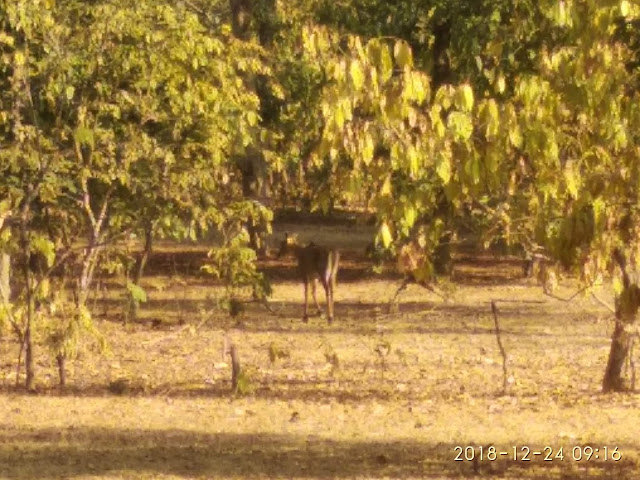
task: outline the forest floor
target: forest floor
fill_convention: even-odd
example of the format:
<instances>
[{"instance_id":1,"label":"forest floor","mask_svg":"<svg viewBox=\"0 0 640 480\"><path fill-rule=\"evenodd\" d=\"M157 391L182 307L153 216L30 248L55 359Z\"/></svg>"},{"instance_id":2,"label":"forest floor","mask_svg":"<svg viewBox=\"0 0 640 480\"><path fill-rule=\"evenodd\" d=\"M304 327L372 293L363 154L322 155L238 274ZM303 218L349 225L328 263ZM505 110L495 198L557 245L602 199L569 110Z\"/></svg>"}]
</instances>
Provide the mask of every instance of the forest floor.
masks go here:
<instances>
[{"instance_id":1,"label":"forest floor","mask_svg":"<svg viewBox=\"0 0 640 480\"><path fill-rule=\"evenodd\" d=\"M149 296L136 321L123 326L123 282L116 278L107 279L92 305L97 326L108 342L108 352L100 353L89 342L69 365L67 388L58 390L56 364L41 344L37 353L38 394L32 396L15 389L17 346L9 334L0 338L0 479L76 479L369 478L640 479L640 394L601 394L601 384L610 346L612 314L592 297L579 295L568 303L544 295L537 282L523 279L518 259L481 255L459 259L453 278L451 298L447 301L414 284L399 296L397 310L387 307L401 280L392 274L374 275L363 253L370 232L344 224L317 226L279 225L279 231L299 231L301 238L343 248L343 257L336 294L336 319L332 327L320 316L302 324L302 288L295 275L294 259L268 260L261 264L274 283L270 311L258 303L247 303L240 315L233 319L219 307L225 290L199 271L206 247L161 244L152 258L143 284ZM235 342L246 376L247 395L231 395L229 358L222 353L225 335ZM502 395L503 365L490 306L496 300L502 340L508 356L508 373L512 378L510 395ZM575 280L564 278L557 293L566 299L578 289ZM598 297L613 304L610 286L603 286ZM271 362L270 352L282 356Z\"/></svg>"}]
</instances>

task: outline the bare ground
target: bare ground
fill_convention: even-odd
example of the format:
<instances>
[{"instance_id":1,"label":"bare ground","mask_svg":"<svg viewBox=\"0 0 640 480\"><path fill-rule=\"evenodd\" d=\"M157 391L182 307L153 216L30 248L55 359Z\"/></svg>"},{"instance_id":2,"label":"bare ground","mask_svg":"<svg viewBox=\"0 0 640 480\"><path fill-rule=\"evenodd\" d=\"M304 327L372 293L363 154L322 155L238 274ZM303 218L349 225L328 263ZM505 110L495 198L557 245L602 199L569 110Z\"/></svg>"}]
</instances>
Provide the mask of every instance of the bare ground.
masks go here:
<instances>
[{"instance_id":1,"label":"bare ground","mask_svg":"<svg viewBox=\"0 0 640 480\"><path fill-rule=\"evenodd\" d=\"M54 362L42 345L38 355L39 395L27 395L14 389L17 346L7 334L0 339L0 478L14 479L356 478L494 478L525 479L640 478L640 394L602 395L599 390L610 344L611 314L592 298L581 296L567 303L544 296L539 286L517 278L519 265L516 260L481 256L465 259L454 274L455 293L449 302L415 285L400 295L398 311L388 311L388 303L400 281L391 275L373 276L359 252L367 237L363 235L346 254L336 295L336 322L330 327L320 316L301 323L301 287L295 279L293 262L269 260L262 265L274 281L273 311L249 302L240 316L232 319L218 308L223 289L197 273L203 249L164 247L151 262L145 284L150 297L137 322L124 326L119 320L124 307L118 278L108 279L95 304L96 321L111 347L103 356L88 344L70 367L68 388L59 391ZM230 366L221 351L225 334L236 344L253 392L245 396L230 395ZM503 339L513 380L510 396L501 395L503 372L489 301L497 300ZM323 235L341 245L352 237L348 226L337 225ZM558 294L567 297L577 289L575 282L565 278ZM284 353L286 357L270 362L269 349ZM610 288L603 287L599 295L611 304Z\"/></svg>"}]
</instances>

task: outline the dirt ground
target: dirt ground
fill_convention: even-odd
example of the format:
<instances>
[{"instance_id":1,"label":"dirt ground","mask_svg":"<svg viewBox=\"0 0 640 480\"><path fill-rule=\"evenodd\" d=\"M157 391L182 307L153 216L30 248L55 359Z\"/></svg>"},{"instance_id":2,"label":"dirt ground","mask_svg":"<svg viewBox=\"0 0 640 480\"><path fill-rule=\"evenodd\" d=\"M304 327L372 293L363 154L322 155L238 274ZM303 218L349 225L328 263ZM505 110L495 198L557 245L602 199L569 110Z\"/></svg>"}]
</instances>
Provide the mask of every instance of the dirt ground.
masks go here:
<instances>
[{"instance_id":1,"label":"dirt ground","mask_svg":"<svg viewBox=\"0 0 640 480\"><path fill-rule=\"evenodd\" d=\"M102 355L89 342L69 368L68 388L58 390L55 363L41 345L37 355L38 395L27 395L14 389L17 347L8 333L0 341L0 479L82 479L373 478L640 479L640 394L603 395L599 391L610 345L611 313L592 298L580 295L570 302L549 298L536 283L520 278L520 261L481 254L460 258L454 273L452 297L447 301L414 284L400 295L396 310L387 306L401 280L390 273L375 276L363 254L370 233L347 224L310 228L281 224L273 243L283 231L299 232L301 239L339 246L344 250L336 295L336 322L331 326L320 316L302 324L302 288L295 275L294 261L269 259L261 264L275 286L269 309L251 302L233 319L219 307L224 290L199 271L206 247L162 244L151 261L144 284L149 297L136 322L122 325L124 306L121 278L107 279L92 304L97 324L110 348ZM225 335L237 345L249 394L231 395L229 358L222 353ZM490 308L490 301L497 301L511 392L502 396L503 365ZM567 298L578 289L575 280L564 278L557 294ZM613 304L610 286L604 285L597 296Z\"/></svg>"}]
</instances>

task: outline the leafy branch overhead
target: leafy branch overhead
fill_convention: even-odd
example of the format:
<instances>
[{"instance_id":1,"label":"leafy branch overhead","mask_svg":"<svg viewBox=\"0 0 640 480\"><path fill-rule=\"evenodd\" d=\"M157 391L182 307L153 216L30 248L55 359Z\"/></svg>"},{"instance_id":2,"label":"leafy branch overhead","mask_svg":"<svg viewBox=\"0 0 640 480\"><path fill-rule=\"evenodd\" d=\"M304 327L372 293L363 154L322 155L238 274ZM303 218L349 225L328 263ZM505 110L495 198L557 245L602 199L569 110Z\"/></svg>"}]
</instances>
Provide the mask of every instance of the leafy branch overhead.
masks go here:
<instances>
[{"instance_id":1,"label":"leafy branch overhead","mask_svg":"<svg viewBox=\"0 0 640 480\"><path fill-rule=\"evenodd\" d=\"M638 192L628 175L637 169L638 94L636 73L627 67L638 52L616 39L621 17L630 21L638 16L638 8L628 3L601 5L564 2L536 5L523 3L540 21L538 31L554 32L546 43L532 36L532 25L518 15L508 24L498 3L490 18L499 20L489 38L479 24L473 41L486 41L485 49L474 49L474 69L466 72L468 80L437 84L433 65L426 61L418 45L416 55L407 40L398 37L368 38L361 34L340 33L328 26L310 25L302 32L306 57L323 66L328 80L322 97L323 135L311 158L318 169L328 161L340 196L348 203L371 185L375 190L374 201L380 227L380 242L387 246L415 234L416 224L442 216L443 208L459 217L472 216L480 229L513 243L544 245L568 266L577 264L582 250L593 248L605 258L615 242L626 241L625 232L614 228L628 215L615 206L637 204ZM450 62L466 63L469 52L449 48ZM532 52L525 69L520 58L522 47ZM531 43L515 46L510 38L531 38ZM430 19L443 13L436 7Z\"/></svg>"}]
</instances>

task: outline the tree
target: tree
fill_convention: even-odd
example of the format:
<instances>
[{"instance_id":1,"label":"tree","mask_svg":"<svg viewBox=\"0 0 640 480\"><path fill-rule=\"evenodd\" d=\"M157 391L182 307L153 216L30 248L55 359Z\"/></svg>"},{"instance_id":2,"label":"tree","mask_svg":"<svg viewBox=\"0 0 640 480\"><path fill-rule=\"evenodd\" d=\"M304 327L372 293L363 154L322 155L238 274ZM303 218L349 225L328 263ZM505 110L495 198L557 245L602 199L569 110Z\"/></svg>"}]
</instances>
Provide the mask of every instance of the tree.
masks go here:
<instances>
[{"instance_id":1,"label":"tree","mask_svg":"<svg viewBox=\"0 0 640 480\"><path fill-rule=\"evenodd\" d=\"M28 390L34 388L32 329L49 318L50 345L58 359L62 384L64 380L64 360L74 354L81 330L94 331L86 304L91 283L106 248L117 247L117 241L131 232L161 223L165 232L180 235L196 223L207 229L238 217L241 221L252 214L253 203L243 198L236 182L230 181L233 167L229 160L235 144L246 142L257 119L257 98L237 81L243 72L266 71L252 49L230 42L223 29L215 36L202 27L197 17L183 8L160 2L135 5L113 0L90 5L63 2L55 6L43 3L42 12L25 11L22 2L5 11L3 44L10 55L0 78L7 85L2 101L4 147L0 155L3 180L0 186L10 212L6 250L13 251L19 274L11 306L14 329L25 346ZM73 299L56 298L49 285L54 273L63 281L71 279Z\"/></svg>"},{"instance_id":2,"label":"tree","mask_svg":"<svg viewBox=\"0 0 640 480\"><path fill-rule=\"evenodd\" d=\"M461 232L462 221L471 220L478 237L488 243L497 238L527 246L541 244L567 268L577 268L588 253L603 270L616 246L636 246L638 192L635 173L638 169L638 96L634 71L629 69L636 51L627 36L614 37L620 16L637 19L638 9L627 2L611 5L576 2L553 2L540 4L531 20L524 18L525 10L510 18L505 2L485 2L479 10L459 9L444 22L453 29L447 50L451 74L439 75L421 60L425 52L414 53L406 39L363 38L359 35L340 36L329 28L311 25L303 34L307 55L323 66L329 80L323 90L322 110L324 122L322 139L312 158L316 168L328 166L347 202L370 185L374 187L379 226L378 240L387 247L414 238L427 254L419 276L427 279L435 272L431 257L439 245ZM612 357L621 357L616 351L629 340L620 341L618 328L612 343ZM534 33L533 21L540 22L549 39ZM616 390L623 383L613 380L606 383ZM534 5L522 2L518 8L532 9ZM524 46L525 57L515 51ZM526 39L520 47L516 40Z\"/></svg>"}]
</instances>

